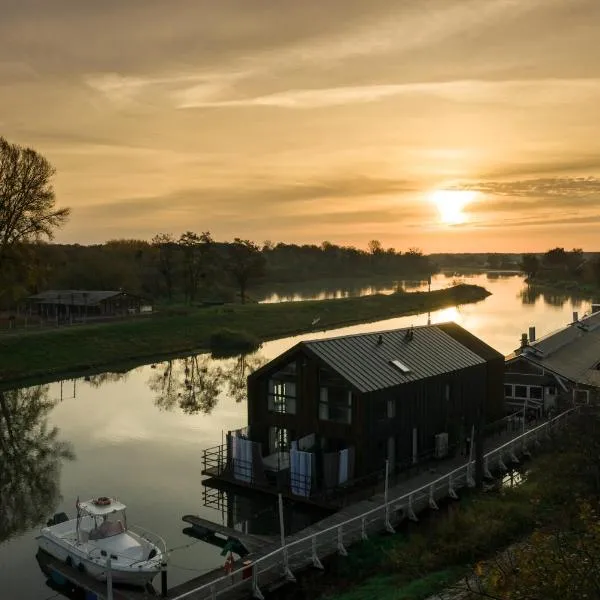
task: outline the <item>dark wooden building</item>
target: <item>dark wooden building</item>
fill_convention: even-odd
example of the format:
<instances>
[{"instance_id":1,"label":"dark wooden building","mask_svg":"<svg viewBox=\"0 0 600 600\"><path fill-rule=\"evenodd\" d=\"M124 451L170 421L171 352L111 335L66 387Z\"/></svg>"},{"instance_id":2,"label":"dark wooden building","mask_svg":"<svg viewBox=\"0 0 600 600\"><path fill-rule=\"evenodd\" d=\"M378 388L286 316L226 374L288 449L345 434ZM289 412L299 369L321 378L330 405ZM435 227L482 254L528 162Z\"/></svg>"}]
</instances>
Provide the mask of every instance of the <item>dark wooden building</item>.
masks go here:
<instances>
[{"instance_id":1,"label":"dark wooden building","mask_svg":"<svg viewBox=\"0 0 600 600\"><path fill-rule=\"evenodd\" d=\"M521 346L506 358L505 385L505 397L507 406L515 411L544 412L555 410L561 406L600 400L600 305L593 305L592 313L580 319L577 312L573 313L573 320L567 326L538 339L535 327L530 327L529 332L522 335Z\"/></svg>"},{"instance_id":2,"label":"dark wooden building","mask_svg":"<svg viewBox=\"0 0 600 600\"><path fill-rule=\"evenodd\" d=\"M108 317L139 313L148 302L138 296L121 291L73 290L50 290L26 298L26 303L28 312L47 319L70 320L77 320L89 317Z\"/></svg>"},{"instance_id":3,"label":"dark wooden building","mask_svg":"<svg viewBox=\"0 0 600 600\"><path fill-rule=\"evenodd\" d=\"M308 495L306 487L294 490L294 476L309 479L310 494L370 475L382 469L387 459L392 469L399 470L419 461L441 458L461 447L478 418L492 420L504 415L503 382L504 359L502 355L456 324L447 323L435 325L301 342L248 377L248 430L230 436L228 451L230 472L235 459L250 461L245 483L288 483L296 495ZM237 479L244 480L244 473L238 472ZM240 445L248 447L240 454Z\"/></svg>"}]
</instances>

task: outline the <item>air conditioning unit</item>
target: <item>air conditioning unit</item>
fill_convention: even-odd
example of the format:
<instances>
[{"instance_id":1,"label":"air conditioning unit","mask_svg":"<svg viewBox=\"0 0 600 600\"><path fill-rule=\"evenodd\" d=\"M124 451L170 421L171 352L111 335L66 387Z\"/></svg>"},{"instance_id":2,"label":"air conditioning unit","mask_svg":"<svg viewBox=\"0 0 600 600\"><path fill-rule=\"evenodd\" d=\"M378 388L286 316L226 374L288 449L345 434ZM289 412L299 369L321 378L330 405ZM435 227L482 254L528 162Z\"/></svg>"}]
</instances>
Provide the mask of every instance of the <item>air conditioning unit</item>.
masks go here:
<instances>
[{"instance_id":1,"label":"air conditioning unit","mask_svg":"<svg viewBox=\"0 0 600 600\"><path fill-rule=\"evenodd\" d=\"M448 454L448 432L438 433L440 434L435 435L435 457L439 459L446 457Z\"/></svg>"}]
</instances>

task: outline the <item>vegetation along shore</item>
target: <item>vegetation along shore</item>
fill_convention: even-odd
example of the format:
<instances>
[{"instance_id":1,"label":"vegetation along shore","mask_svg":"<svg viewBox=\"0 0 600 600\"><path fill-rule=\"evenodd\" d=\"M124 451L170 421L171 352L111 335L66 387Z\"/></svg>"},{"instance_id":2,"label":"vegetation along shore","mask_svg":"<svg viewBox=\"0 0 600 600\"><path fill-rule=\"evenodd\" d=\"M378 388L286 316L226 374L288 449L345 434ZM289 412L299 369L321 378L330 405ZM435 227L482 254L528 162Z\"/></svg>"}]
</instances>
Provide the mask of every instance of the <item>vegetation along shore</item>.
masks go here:
<instances>
[{"instance_id":1,"label":"vegetation along shore","mask_svg":"<svg viewBox=\"0 0 600 600\"><path fill-rule=\"evenodd\" d=\"M0 337L0 383L4 386L28 379L50 375L73 374L100 367L115 365L121 362L137 360L141 363L176 353L213 350L216 354L224 352L248 351L263 341L280 337L440 309L449 306L480 301L490 294L482 287L470 285L458 285L446 289L429 292L399 293L330 300L295 302L276 304L236 304L166 311L147 318L139 317L117 322L89 325L67 326L51 330L29 330L23 333L5 334ZM234 332L223 335L224 330Z\"/></svg>"}]
</instances>

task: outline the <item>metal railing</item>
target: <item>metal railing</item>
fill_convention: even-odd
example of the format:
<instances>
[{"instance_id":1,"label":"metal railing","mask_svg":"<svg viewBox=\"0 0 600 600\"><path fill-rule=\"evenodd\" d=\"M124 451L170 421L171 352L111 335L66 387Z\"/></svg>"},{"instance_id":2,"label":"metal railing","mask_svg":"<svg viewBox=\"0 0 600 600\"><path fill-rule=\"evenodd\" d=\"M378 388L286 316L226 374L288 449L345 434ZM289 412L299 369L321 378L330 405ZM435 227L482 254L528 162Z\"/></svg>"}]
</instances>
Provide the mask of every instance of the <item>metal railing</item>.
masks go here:
<instances>
[{"instance_id":1,"label":"metal railing","mask_svg":"<svg viewBox=\"0 0 600 600\"><path fill-rule=\"evenodd\" d=\"M416 511L426 506L437 508L436 500L442 497L457 498L456 489L474 486L474 461L470 460L459 467L420 487L354 517L302 538L294 540L262 557L252 563L178 596L174 600L209 598L215 600L223 594L237 588L245 587L257 598L262 598L261 586L282 576L293 581L293 569L311 565L323 568L319 557L336 552L346 556L346 545L361 539L367 539L368 535L383 529L393 532L392 521L396 521L405 516L412 520L417 520ZM484 455L484 474L491 478L491 469L508 470L504 461L518 463L517 453L528 454L528 445L540 443L543 435L550 436L551 432L561 426L576 409L572 408L508 441Z\"/></svg>"}]
</instances>

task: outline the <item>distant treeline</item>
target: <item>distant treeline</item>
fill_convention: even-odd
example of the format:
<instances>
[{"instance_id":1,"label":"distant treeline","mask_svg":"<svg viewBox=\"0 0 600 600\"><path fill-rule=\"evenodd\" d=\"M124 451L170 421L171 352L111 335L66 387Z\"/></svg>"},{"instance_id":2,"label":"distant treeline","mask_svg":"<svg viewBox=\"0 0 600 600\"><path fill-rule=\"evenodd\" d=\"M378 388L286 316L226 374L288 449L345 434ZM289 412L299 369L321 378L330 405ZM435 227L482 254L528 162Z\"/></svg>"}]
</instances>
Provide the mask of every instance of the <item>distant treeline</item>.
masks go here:
<instances>
[{"instance_id":1,"label":"distant treeline","mask_svg":"<svg viewBox=\"0 0 600 600\"><path fill-rule=\"evenodd\" d=\"M232 242L216 242L209 233L185 232L178 238L165 234L156 235L150 242L132 239L114 240L98 245L75 245L47 244L31 245L22 250L18 268L3 273L0 278L0 307L9 308L25 296L49 289L123 290L155 299L174 302L226 301L245 300L250 289L259 282L263 284L316 280L322 278L361 277L379 275L425 278L437 268L420 250L414 248L404 252L383 248L379 241L373 239L367 250L336 245L326 241L319 245L302 245L266 242L260 245L248 240L236 239Z\"/></svg>"}]
</instances>

